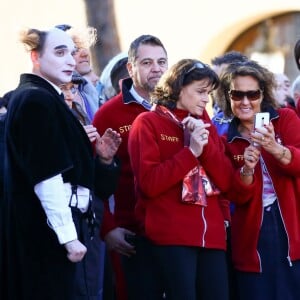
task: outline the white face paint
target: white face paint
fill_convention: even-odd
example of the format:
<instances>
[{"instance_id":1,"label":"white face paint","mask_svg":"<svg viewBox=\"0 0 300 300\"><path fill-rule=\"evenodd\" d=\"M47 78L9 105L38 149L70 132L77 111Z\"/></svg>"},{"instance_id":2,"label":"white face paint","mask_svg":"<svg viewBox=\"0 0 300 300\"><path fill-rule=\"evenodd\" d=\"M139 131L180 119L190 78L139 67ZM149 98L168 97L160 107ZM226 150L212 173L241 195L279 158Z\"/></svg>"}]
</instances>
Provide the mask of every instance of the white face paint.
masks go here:
<instances>
[{"instance_id":1,"label":"white face paint","mask_svg":"<svg viewBox=\"0 0 300 300\"><path fill-rule=\"evenodd\" d=\"M59 29L54 29L48 32L43 50L38 57L39 67L35 68L34 73L41 76L56 85L67 83L71 81L72 74L75 68L75 61L73 57L75 53L76 49L74 44L71 38L68 34L63 31Z\"/></svg>"}]
</instances>

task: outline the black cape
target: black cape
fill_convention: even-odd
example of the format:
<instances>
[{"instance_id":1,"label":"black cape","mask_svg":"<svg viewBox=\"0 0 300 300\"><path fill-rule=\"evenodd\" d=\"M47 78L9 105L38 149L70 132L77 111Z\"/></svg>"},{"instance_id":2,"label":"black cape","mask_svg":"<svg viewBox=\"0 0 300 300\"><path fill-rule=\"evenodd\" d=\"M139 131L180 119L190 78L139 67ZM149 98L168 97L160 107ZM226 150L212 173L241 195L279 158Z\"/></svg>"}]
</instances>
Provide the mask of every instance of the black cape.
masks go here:
<instances>
[{"instance_id":1,"label":"black cape","mask_svg":"<svg viewBox=\"0 0 300 300\"><path fill-rule=\"evenodd\" d=\"M82 126L76 119L54 87L42 78L32 74L22 74L18 88L12 93L7 111L5 134L4 199L1 205L1 256L0 267L2 288L0 293L1 299L12 300L58 299L68 300L73 298L75 271L75 264L67 260L65 248L59 244L55 233L47 224L46 215L34 191L34 187L37 183L61 173L64 181L83 186L93 190L97 196L104 199L112 194L116 186L119 172L119 167L110 167L101 165L98 159L94 157L91 144Z\"/></svg>"}]
</instances>

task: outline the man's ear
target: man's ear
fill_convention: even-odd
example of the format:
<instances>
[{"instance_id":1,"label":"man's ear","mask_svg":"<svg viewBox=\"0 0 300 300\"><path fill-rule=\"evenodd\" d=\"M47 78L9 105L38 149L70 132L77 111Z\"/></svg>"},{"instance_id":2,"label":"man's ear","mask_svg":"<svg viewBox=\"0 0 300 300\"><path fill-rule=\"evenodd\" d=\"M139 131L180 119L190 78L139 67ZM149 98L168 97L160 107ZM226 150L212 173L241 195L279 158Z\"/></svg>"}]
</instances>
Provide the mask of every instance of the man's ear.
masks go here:
<instances>
[{"instance_id":1,"label":"man's ear","mask_svg":"<svg viewBox=\"0 0 300 300\"><path fill-rule=\"evenodd\" d=\"M31 59L34 66L38 66L39 64L39 53L36 51L31 51Z\"/></svg>"},{"instance_id":2,"label":"man's ear","mask_svg":"<svg viewBox=\"0 0 300 300\"><path fill-rule=\"evenodd\" d=\"M129 61L126 65L129 76L132 77L133 73L132 68L132 63L130 62Z\"/></svg>"}]
</instances>

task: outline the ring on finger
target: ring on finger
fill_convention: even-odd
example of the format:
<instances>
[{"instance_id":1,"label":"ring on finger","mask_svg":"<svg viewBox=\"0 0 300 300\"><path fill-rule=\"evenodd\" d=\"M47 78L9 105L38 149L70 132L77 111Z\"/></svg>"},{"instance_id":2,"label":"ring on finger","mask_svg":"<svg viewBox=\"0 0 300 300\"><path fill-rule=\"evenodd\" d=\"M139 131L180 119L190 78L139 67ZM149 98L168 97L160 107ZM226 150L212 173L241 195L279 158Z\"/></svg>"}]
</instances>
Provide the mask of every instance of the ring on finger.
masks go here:
<instances>
[{"instance_id":1,"label":"ring on finger","mask_svg":"<svg viewBox=\"0 0 300 300\"><path fill-rule=\"evenodd\" d=\"M264 141L265 139L265 137L263 135L261 138L261 141Z\"/></svg>"}]
</instances>

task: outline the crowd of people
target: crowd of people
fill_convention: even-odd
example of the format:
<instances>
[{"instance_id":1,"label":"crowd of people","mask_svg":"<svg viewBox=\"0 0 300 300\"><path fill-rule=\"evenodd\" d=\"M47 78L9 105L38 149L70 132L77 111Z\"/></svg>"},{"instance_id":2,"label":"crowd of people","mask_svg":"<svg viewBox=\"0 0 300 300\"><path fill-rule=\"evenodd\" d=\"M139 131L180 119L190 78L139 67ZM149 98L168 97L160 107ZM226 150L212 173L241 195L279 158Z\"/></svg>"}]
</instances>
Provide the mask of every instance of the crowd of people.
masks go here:
<instances>
[{"instance_id":1,"label":"crowd of people","mask_svg":"<svg viewBox=\"0 0 300 300\"><path fill-rule=\"evenodd\" d=\"M48 30L26 29L21 32L20 39L32 62L31 72L20 75L19 85L0 99L0 298L6 300L197 300L282 300L300 300L300 203L300 132L300 75L292 82L285 73L274 74L266 67L237 51L229 51L211 60L210 65L197 59L181 59L169 68L167 51L159 37L143 34L132 41L127 53L122 52L113 57L99 77L92 69L90 49L96 42L97 32L91 26L81 30L68 25L58 25ZM300 40L293 46L296 64L300 71ZM261 124L255 121L262 114L267 121ZM209 116L207 106L212 102L213 116Z\"/></svg>"}]
</instances>

